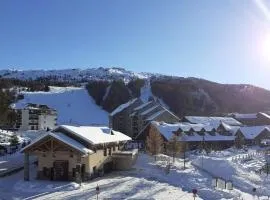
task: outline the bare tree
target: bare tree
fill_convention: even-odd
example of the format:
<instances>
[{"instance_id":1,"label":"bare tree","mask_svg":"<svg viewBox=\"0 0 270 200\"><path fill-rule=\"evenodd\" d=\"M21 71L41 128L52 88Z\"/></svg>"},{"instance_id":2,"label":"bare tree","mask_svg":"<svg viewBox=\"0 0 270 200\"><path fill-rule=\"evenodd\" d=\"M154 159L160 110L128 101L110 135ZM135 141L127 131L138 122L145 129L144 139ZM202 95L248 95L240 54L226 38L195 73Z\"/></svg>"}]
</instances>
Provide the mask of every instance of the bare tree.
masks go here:
<instances>
[{"instance_id":1,"label":"bare tree","mask_svg":"<svg viewBox=\"0 0 270 200\"><path fill-rule=\"evenodd\" d=\"M171 139L167 144L167 148L168 152L172 155L173 159L173 162L175 162L175 158L178 153L180 152L181 148L181 146L179 142L179 137L174 134L172 138Z\"/></svg>"},{"instance_id":2,"label":"bare tree","mask_svg":"<svg viewBox=\"0 0 270 200\"><path fill-rule=\"evenodd\" d=\"M149 135L147 136L146 143L148 152L150 152L152 156L153 154L155 157L155 161L156 159L156 155L161 152L161 151L163 147L163 139L160 134L159 134L157 129L155 127L151 126L149 131Z\"/></svg>"}]
</instances>

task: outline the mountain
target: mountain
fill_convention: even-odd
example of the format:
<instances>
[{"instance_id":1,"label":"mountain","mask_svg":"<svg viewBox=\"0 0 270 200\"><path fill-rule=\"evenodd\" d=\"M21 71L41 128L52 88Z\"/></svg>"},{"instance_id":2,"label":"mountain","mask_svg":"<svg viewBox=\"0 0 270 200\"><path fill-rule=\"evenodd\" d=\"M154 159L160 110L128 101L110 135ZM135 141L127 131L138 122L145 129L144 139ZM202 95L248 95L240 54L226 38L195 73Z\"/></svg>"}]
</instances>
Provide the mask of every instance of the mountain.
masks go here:
<instances>
[{"instance_id":1,"label":"mountain","mask_svg":"<svg viewBox=\"0 0 270 200\"><path fill-rule=\"evenodd\" d=\"M125 82L129 82L130 80L138 78L143 79L148 78L155 74L147 73L137 73L120 68L105 68L101 67L99 68L77 69L73 69L51 70L18 70L12 69L4 70L0 70L0 77L5 78L13 78L23 80L31 80L42 79L46 78L52 81L70 81L85 82L93 80L105 80L109 81L122 79Z\"/></svg>"},{"instance_id":2,"label":"mountain","mask_svg":"<svg viewBox=\"0 0 270 200\"><path fill-rule=\"evenodd\" d=\"M15 70L0 70L0 82L7 83L9 80L11 85L27 87L30 92L42 90L46 92L48 85L61 86L78 86L85 85L88 92L95 103L109 113L118 106L133 98L140 97L144 101L148 101L148 99L155 99L163 105L171 110L180 117L187 115L221 115L232 112L239 112L246 113L251 112L270 111L270 91L262 88L246 84L222 84L198 78L192 78L174 77L150 73L137 73L120 68L93 68L89 69L76 69L54 70L27 70L23 71Z\"/></svg>"}]
</instances>

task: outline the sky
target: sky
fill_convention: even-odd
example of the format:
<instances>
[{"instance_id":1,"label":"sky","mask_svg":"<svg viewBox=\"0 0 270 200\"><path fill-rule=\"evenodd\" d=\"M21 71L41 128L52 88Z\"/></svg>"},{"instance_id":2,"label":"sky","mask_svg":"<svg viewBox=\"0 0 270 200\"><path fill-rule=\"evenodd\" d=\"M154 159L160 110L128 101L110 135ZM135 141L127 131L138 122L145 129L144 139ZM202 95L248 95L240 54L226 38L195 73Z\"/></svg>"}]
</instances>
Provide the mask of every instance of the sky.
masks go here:
<instances>
[{"instance_id":1,"label":"sky","mask_svg":"<svg viewBox=\"0 0 270 200\"><path fill-rule=\"evenodd\" d=\"M0 69L14 68L19 69L52 69L106 67L121 67L138 72L151 72L188 77L198 77L222 83L245 83L252 84L270 89L270 1L262 0L226 0L222 1L212 0L136 0L132 1L122 0L78 0L42 0L38 1L34 0L1 0L0 5Z\"/></svg>"}]
</instances>

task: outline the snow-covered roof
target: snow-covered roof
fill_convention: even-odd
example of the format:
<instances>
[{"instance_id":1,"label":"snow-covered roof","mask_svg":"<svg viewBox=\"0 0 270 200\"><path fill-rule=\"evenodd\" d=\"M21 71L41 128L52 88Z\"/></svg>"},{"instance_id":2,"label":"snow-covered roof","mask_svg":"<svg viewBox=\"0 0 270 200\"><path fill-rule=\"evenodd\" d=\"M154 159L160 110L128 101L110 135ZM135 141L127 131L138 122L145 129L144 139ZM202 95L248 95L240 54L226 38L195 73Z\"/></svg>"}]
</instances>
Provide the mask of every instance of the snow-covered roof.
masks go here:
<instances>
[{"instance_id":1,"label":"snow-covered roof","mask_svg":"<svg viewBox=\"0 0 270 200\"><path fill-rule=\"evenodd\" d=\"M236 119L256 119L257 117L257 113L251 113L245 114L235 113L233 114Z\"/></svg>"},{"instance_id":2,"label":"snow-covered roof","mask_svg":"<svg viewBox=\"0 0 270 200\"><path fill-rule=\"evenodd\" d=\"M163 110L159 111L155 113L146 119L147 121L151 121L155 119L157 117L165 112L167 110Z\"/></svg>"},{"instance_id":3,"label":"snow-covered roof","mask_svg":"<svg viewBox=\"0 0 270 200\"><path fill-rule=\"evenodd\" d=\"M266 129L269 131L270 134L270 130L268 126L250 126L248 127L242 127L239 129L243 135L244 135L245 139L253 139L257 137L260 133Z\"/></svg>"},{"instance_id":4,"label":"snow-covered roof","mask_svg":"<svg viewBox=\"0 0 270 200\"><path fill-rule=\"evenodd\" d=\"M151 101L149 101L145 103L135 108L134 107L134 111L140 110L141 109L145 107L151 103L153 102Z\"/></svg>"},{"instance_id":5,"label":"snow-covered roof","mask_svg":"<svg viewBox=\"0 0 270 200\"><path fill-rule=\"evenodd\" d=\"M266 118L270 119L270 116L268 114L261 112L258 113Z\"/></svg>"},{"instance_id":6,"label":"snow-covered roof","mask_svg":"<svg viewBox=\"0 0 270 200\"><path fill-rule=\"evenodd\" d=\"M168 140L170 140L173 136L174 132L175 132L180 128L185 132L189 131L191 128L195 131L191 134L189 134L183 133L183 136L179 137L179 140L184 141L204 141L202 140L209 141L230 141L234 140L235 136L228 136L222 135L218 133L215 133L215 135L211 135L206 132L204 136L198 134L195 132L200 132L203 127L206 131L212 131L211 127L207 126L203 124L198 124L182 123L169 124L162 122L154 122L156 121L152 122L152 123L164 137Z\"/></svg>"},{"instance_id":7,"label":"snow-covered roof","mask_svg":"<svg viewBox=\"0 0 270 200\"><path fill-rule=\"evenodd\" d=\"M5 130L0 129L0 135L9 136L9 137L13 135L13 132Z\"/></svg>"},{"instance_id":8,"label":"snow-covered roof","mask_svg":"<svg viewBox=\"0 0 270 200\"><path fill-rule=\"evenodd\" d=\"M126 141L130 140L132 139L128 136L120 132L112 130L111 129L107 127L87 126L77 126L61 125L60 127L73 134L90 143L91 144L97 144L113 142ZM57 128L56 131L58 130Z\"/></svg>"},{"instance_id":9,"label":"snow-covered roof","mask_svg":"<svg viewBox=\"0 0 270 200\"><path fill-rule=\"evenodd\" d=\"M136 99L133 99L129 101L128 102L123 104L119 106L109 114L112 116L120 112L134 103L138 98L134 98Z\"/></svg>"},{"instance_id":10,"label":"snow-covered roof","mask_svg":"<svg viewBox=\"0 0 270 200\"><path fill-rule=\"evenodd\" d=\"M28 149L28 148L37 143L46 137L50 136L70 146L84 154L93 153L93 151L87 148L83 145L77 141L69 137L62 133L58 132L46 132L48 133L44 134L40 137L33 141L33 142L22 149L21 152L24 152L24 150Z\"/></svg>"},{"instance_id":11,"label":"snow-covered roof","mask_svg":"<svg viewBox=\"0 0 270 200\"><path fill-rule=\"evenodd\" d=\"M215 117L199 116L185 116L186 119L191 123L197 123L206 124L210 125L215 126L220 124L220 122L223 122L231 126L238 126L243 125L240 122L235 119L231 117Z\"/></svg>"}]
</instances>

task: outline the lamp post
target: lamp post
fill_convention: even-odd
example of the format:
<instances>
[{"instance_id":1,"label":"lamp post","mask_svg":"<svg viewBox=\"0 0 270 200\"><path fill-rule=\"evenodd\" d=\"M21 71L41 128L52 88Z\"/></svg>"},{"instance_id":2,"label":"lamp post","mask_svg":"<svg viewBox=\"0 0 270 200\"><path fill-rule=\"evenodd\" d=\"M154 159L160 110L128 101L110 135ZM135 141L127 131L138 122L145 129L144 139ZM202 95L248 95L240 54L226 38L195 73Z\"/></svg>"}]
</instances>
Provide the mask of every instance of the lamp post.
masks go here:
<instances>
[{"instance_id":1,"label":"lamp post","mask_svg":"<svg viewBox=\"0 0 270 200\"><path fill-rule=\"evenodd\" d=\"M203 134L202 143L202 169L203 167L203 159L204 147L205 139Z\"/></svg>"},{"instance_id":2,"label":"lamp post","mask_svg":"<svg viewBox=\"0 0 270 200\"><path fill-rule=\"evenodd\" d=\"M194 199L195 200L195 199L197 195L197 189L193 189L192 191Z\"/></svg>"},{"instance_id":3,"label":"lamp post","mask_svg":"<svg viewBox=\"0 0 270 200\"><path fill-rule=\"evenodd\" d=\"M98 197L100 189L98 185L96 186L96 190L97 200L98 200Z\"/></svg>"}]
</instances>

